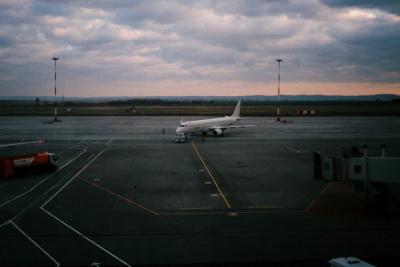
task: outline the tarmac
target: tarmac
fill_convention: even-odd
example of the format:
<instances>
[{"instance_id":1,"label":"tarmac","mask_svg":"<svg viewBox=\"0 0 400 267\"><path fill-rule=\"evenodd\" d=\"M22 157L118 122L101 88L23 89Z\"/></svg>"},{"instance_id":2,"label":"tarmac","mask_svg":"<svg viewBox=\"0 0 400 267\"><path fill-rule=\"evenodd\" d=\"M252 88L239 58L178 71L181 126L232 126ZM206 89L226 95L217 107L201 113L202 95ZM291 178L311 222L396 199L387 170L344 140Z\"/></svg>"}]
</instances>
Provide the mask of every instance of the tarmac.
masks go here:
<instances>
[{"instance_id":1,"label":"tarmac","mask_svg":"<svg viewBox=\"0 0 400 267\"><path fill-rule=\"evenodd\" d=\"M351 190L337 190L338 184L313 179L313 151L329 155L340 155L345 148L367 144L372 155L379 153L380 144L387 144L387 156L400 156L400 117L327 117L289 118L287 123L276 123L273 118L243 118L241 124L256 124L256 127L226 131L223 137L207 136L204 141L199 135L194 135L184 144L174 144L175 129L180 121L178 117L135 117L64 117L60 123L48 124L46 117L0 117L0 144L46 139L47 143L0 148L0 157L47 151L58 154L58 170L46 173L32 173L12 179L0 180L0 265L73 266L120 266L174 264L205 264L281 266L319 266L331 258L345 256L355 256L381 266L397 258L400 246L400 213L366 209L364 199ZM336 202L342 207L355 207L344 210L331 208ZM188 116L185 120L200 119Z\"/></svg>"}]
</instances>

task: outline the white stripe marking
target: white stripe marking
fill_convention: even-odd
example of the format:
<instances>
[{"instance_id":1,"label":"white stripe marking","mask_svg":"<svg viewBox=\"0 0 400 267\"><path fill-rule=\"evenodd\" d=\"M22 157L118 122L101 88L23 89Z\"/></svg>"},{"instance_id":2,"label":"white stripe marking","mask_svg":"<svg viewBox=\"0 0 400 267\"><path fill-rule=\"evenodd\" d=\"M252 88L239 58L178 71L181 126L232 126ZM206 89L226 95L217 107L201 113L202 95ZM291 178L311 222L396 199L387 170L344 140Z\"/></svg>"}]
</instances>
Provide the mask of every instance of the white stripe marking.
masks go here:
<instances>
[{"instance_id":1,"label":"white stripe marking","mask_svg":"<svg viewBox=\"0 0 400 267\"><path fill-rule=\"evenodd\" d=\"M66 187L78 176L86 169L88 168L91 163L95 161L98 157L106 151L105 149L98 154L90 161L77 173L62 187L50 198L39 208L42 210L50 216L68 228L80 236L84 239L100 249L120 262L127 266L132 266L126 262L103 247L80 232L57 217L49 211L44 208L49 202L53 199Z\"/></svg>"},{"instance_id":2,"label":"white stripe marking","mask_svg":"<svg viewBox=\"0 0 400 267\"><path fill-rule=\"evenodd\" d=\"M68 228L80 236L84 239L103 251L109 255L116 259L120 262L127 266L132 266L126 262L110 252L100 245L81 233L77 230L60 219L54 215L52 213L41 207L42 210L50 216Z\"/></svg>"},{"instance_id":3,"label":"white stripe marking","mask_svg":"<svg viewBox=\"0 0 400 267\"><path fill-rule=\"evenodd\" d=\"M79 145L84 143L86 140L81 140L81 141L75 144L64 150L59 153L56 154L59 156L74 148Z\"/></svg>"},{"instance_id":4,"label":"white stripe marking","mask_svg":"<svg viewBox=\"0 0 400 267\"><path fill-rule=\"evenodd\" d=\"M47 190L42 194L35 200L33 201L24 208L15 216L10 220L13 221L14 221L23 214L31 207L39 201L40 199L41 198L46 195L50 192L55 188L60 185L63 181L61 180L55 184L50 188ZM88 159L89 159L93 156L91 155Z\"/></svg>"},{"instance_id":5,"label":"white stripe marking","mask_svg":"<svg viewBox=\"0 0 400 267\"><path fill-rule=\"evenodd\" d=\"M300 150L296 150L296 149L288 145L285 145L286 148L297 153L298 153L302 152Z\"/></svg>"},{"instance_id":6,"label":"white stripe marking","mask_svg":"<svg viewBox=\"0 0 400 267\"><path fill-rule=\"evenodd\" d=\"M55 197L66 187L78 176L87 168L88 168L91 163L98 158L101 154L105 152L105 150L104 150L99 153L92 159L80 170L65 184L52 196L40 207L42 208L45 206Z\"/></svg>"},{"instance_id":7,"label":"white stripe marking","mask_svg":"<svg viewBox=\"0 0 400 267\"><path fill-rule=\"evenodd\" d=\"M113 140L114 139L110 139L106 144L107 145L109 145Z\"/></svg>"},{"instance_id":8,"label":"white stripe marking","mask_svg":"<svg viewBox=\"0 0 400 267\"><path fill-rule=\"evenodd\" d=\"M29 236L19 227L13 222L11 220L9 223L12 225L21 233L30 241L40 250L50 259L55 263L57 267L60 266L60 263L56 260L45 250L36 242Z\"/></svg>"},{"instance_id":9,"label":"white stripe marking","mask_svg":"<svg viewBox=\"0 0 400 267\"><path fill-rule=\"evenodd\" d=\"M22 139L21 142L18 143L4 144L0 145L0 147L9 147L22 145L35 144L40 144L45 143L45 140L32 141L28 142L22 142L25 139Z\"/></svg>"},{"instance_id":10,"label":"white stripe marking","mask_svg":"<svg viewBox=\"0 0 400 267\"><path fill-rule=\"evenodd\" d=\"M0 228L7 225L11 223L11 222L12 221L9 220L5 221L2 225L1 223Z\"/></svg>"},{"instance_id":11,"label":"white stripe marking","mask_svg":"<svg viewBox=\"0 0 400 267\"><path fill-rule=\"evenodd\" d=\"M81 141L76 144L78 145L84 143L86 140L87 139L85 139L81 140Z\"/></svg>"},{"instance_id":12,"label":"white stripe marking","mask_svg":"<svg viewBox=\"0 0 400 267\"><path fill-rule=\"evenodd\" d=\"M71 163L77 158L81 155L86 152L86 147L85 149L69 161L59 168L53 173L48 176L39 182L28 190L21 194L5 202L0 205L0 208L22 197L28 194L34 190L43 183L55 174L60 171Z\"/></svg>"}]
</instances>

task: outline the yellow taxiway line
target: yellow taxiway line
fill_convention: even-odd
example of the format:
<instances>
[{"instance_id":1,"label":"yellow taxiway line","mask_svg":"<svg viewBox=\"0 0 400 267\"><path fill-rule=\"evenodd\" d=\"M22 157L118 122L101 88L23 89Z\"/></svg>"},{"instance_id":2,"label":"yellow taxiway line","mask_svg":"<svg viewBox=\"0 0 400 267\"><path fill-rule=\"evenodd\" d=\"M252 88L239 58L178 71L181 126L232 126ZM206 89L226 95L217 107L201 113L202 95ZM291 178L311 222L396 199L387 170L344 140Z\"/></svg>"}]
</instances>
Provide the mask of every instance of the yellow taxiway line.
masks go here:
<instances>
[{"instance_id":1,"label":"yellow taxiway line","mask_svg":"<svg viewBox=\"0 0 400 267\"><path fill-rule=\"evenodd\" d=\"M193 141L191 143L194 150L201 161L203 165L207 171L212 180L220 195L223 199L225 203L228 208L232 208L231 207L225 196L220 188L211 172L206 164L203 159L201 155L198 150Z\"/></svg>"},{"instance_id":2,"label":"yellow taxiway line","mask_svg":"<svg viewBox=\"0 0 400 267\"><path fill-rule=\"evenodd\" d=\"M310 210L320 198L329 188L332 184L330 181L319 193L312 201L307 207L304 211L306 212L310 211Z\"/></svg>"}]
</instances>

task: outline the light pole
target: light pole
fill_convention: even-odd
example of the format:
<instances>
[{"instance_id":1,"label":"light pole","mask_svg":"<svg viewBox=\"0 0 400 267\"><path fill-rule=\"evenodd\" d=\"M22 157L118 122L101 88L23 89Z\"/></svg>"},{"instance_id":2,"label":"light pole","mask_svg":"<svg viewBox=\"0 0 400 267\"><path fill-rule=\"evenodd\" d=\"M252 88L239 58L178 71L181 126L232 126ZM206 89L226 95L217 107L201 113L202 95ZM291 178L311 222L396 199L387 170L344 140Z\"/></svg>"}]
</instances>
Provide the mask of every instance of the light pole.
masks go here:
<instances>
[{"instance_id":1,"label":"light pole","mask_svg":"<svg viewBox=\"0 0 400 267\"><path fill-rule=\"evenodd\" d=\"M54 81L55 85L54 90L54 94L55 98L54 103L54 122L59 122L59 120L57 118L57 105L56 98L57 94L56 79L56 63L58 59L59 61L59 58L55 57L53 57L52 60L54 60Z\"/></svg>"},{"instance_id":2,"label":"light pole","mask_svg":"<svg viewBox=\"0 0 400 267\"><path fill-rule=\"evenodd\" d=\"M278 86L277 103L277 114L276 121L280 121L281 120L280 117L280 65L283 60L281 59L276 59L276 60L278 63Z\"/></svg>"}]
</instances>

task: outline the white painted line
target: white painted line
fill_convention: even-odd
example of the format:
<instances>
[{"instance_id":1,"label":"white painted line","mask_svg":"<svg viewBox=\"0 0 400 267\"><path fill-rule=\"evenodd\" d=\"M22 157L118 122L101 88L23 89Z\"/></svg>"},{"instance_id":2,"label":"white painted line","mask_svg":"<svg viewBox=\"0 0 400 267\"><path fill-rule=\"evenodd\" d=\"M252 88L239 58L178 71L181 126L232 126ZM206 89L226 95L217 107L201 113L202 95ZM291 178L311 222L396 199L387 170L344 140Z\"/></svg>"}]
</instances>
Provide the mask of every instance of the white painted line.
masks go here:
<instances>
[{"instance_id":1,"label":"white painted line","mask_svg":"<svg viewBox=\"0 0 400 267\"><path fill-rule=\"evenodd\" d=\"M300 153L301 151L294 148L288 145L285 145L286 148L297 153Z\"/></svg>"},{"instance_id":2,"label":"white painted line","mask_svg":"<svg viewBox=\"0 0 400 267\"><path fill-rule=\"evenodd\" d=\"M9 147L22 145L33 144L40 144L45 143L45 140L32 141L28 142L22 142L25 139L22 139L21 142L18 143L4 144L0 145L0 147Z\"/></svg>"},{"instance_id":3,"label":"white painted line","mask_svg":"<svg viewBox=\"0 0 400 267\"><path fill-rule=\"evenodd\" d=\"M113 140L114 139L110 139L106 144L107 145L109 145Z\"/></svg>"},{"instance_id":4,"label":"white painted line","mask_svg":"<svg viewBox=\"0 0 400 267\"><path fill-rule=\"evenodd\" d=\"M76 144L78 145L84 143L87 139L85 139L81 140L81 141Z\"/></svg>"},{"instance_id":5,"label":"white painted line","mask_svg":"<svg viewBox=\"0 0 400 267\"><path fill-rule=\"evenodd\" d=\"M50 259L54 262L57 267L60 266L60 263L56 260L45 250L36 242L29 236L19 227L13 222L11 220L10 223L12 225L21 233L30 241L40 250Z\"/></svg>"},{"instance_id":6,"label":"white painted line","mask_svg":"<svg viewBox=\"0 0 400 267\"><path fill-rule=\"evenodd\" d=\"M6 221L0 225L0 228L7 225L11 223L11 222L12 221L8 220Z\"/></svg>"},{"instance_id":7,"label":"white painted line","mask_svg":"<svg viewBox=\"0 0 400 267\"><path fill-rule=\"evenodd\" d=\"M102 154L107 150L104 150L99 153L91 160L80 170L62 187L52 196L40 207L40 209L53 218L86 240L106 253L116 259L120 262L127 266L131 266L131 265L121 259L120 258L104 248L100 245L81 233L73 227L69 225L44 208L49 202L53 199L64 189L78 176L86 169Z\"/></svg>"},{"instance_id":8,"label":"white painted line","mask_svg":"<svg viewBox=\"0 0 400 267\"><path fill-rule=\"evenodd\" d=\"M22 197L28 194L34 190L43 183L58 172L60 171L67 166L84 153L86 152L86 147L85 149L69 161L59 168L54 172L39 182L28 190L21 194L16 196L9 200L1 204L0 203L0 208Z\"/></svg>"},{"instance_id":9,"label":"white painted line","mask_svg":"<svg viewBox=\"0 0 400 267\"><path fill-rule=\"evenodd\" d=\"M99 153L92 159L81 169L66 183L52 196L40 207L42 208L45 206L54 198L66 187L78 176L87 168L88 168L90 164L94 161L102 154L107 150L104 150Z\"/></svg>"},{"instance_id":10,"label":"white painted line","mask_svg":"<svg viewBox=\"0 0 400 267\"><path fill-rule=\"evenodd\" d=\"M79 145L84 143L86 140L84 139L75 144L64 150L59 153L56 154L59 156L74 148Z\"/></svg>"},{"instance_id":11,"label":"white painted line","mask_svg":"<svg viewBox=\"0 0 400 267\"><path fill-rule=\"evenodd\" d=\"M28 204L29 205L25 207L16 214L11 220L12 221L14 221L23 214L31 207L39 201L42 197L46 195L50 192L55 188L60 185L61 182L64 182L62 181L58 181L57 183L52 186L52 187L47 190L37 198L33 201ZM93 156L91 155L88 159L89 159Z\"/></svg>"},{"instance_id":12,"label":"white painted line","mask_svg":"<svg viewBox=\"0 0 400 267\"><path fill-rule=\"evenodd\" d=\"M42 207L41 208L42 210L50 216L68 228L80 236L87 241L103 251L109 255L116 259L120 262L127 266L132 266L129 264L103 247L86 236L81 233L77 230L60 219L53 214Z\"/></svg>"}]
</instances>

